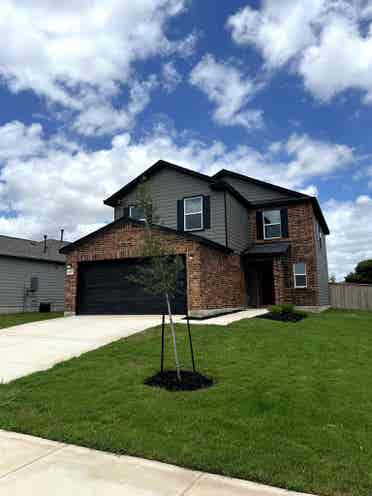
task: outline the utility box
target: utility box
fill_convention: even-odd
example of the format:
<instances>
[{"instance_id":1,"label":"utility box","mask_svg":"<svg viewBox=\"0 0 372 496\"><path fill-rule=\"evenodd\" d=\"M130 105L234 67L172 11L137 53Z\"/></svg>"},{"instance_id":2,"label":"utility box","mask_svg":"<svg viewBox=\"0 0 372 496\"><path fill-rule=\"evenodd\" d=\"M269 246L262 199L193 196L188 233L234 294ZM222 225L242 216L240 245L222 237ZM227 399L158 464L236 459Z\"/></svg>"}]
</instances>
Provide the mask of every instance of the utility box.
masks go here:
<instances>
[{"instance_id":1,"label":"utility box","mask_svg":"<svg viewBox=\"0 0 372 496\"><path fill-rule=\"evenodd\" d=\"M35 276L32 276L30 280L30 292L34 292L38 291L39 287L39 278Z\"/></svg>"},{"instance_id":2,"label":"utility box","mask_svg":"<svg viewBox=\"0 0 372 496\"><path fill-rule=\"evenodd\" d=\"M39 308L39 312L46 313L52 312L51 311L51 305L52 304L43 302L44 303L40 303Z\"/></svg>"}]
</instances>

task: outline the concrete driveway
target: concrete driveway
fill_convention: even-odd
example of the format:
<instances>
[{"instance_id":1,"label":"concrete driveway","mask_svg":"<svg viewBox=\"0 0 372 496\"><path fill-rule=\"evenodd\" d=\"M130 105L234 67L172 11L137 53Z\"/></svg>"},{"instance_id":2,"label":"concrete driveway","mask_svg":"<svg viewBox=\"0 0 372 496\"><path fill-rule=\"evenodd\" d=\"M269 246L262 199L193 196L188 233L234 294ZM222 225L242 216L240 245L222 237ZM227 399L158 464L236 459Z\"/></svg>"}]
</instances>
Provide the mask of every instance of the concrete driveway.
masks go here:
<instances>
[{"instance_id":1,"label":"concrete driveway","mask_svg":"<svg viewBox=\"0 0 372 496\"><path fill-rule=\"evenodd\" d=\"M119 339L142 331L148 328L161 324L161 317L157 316L76 316L29 323L0 330L0 381L5 383L40 370L45 370L60 362L80 355L85 352L92 350Z\"/></svg>"}]
</instances>

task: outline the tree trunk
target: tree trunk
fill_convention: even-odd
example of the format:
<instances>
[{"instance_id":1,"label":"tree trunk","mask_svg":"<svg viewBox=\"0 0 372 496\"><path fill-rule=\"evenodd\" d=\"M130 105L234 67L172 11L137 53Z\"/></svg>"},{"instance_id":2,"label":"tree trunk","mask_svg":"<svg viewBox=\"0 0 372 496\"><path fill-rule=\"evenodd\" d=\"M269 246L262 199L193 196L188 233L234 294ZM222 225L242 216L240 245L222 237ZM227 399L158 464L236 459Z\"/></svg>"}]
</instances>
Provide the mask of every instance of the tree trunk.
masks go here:
<instances>
[{"instance_id":1,"label":"tree trunk","mask_svg":"<svg viewBox=\"0 0 372 496\"><path fill-rule=\"evenodd\" d=\"M170 303L168 293L166 293L166 299L168 311L170 322L171 331L173 344L174 354L176 367L177 375L178 380L181 382L181 378L180 367L178 357L177 349L175 332Z\"/></svg>"}]
</instances>

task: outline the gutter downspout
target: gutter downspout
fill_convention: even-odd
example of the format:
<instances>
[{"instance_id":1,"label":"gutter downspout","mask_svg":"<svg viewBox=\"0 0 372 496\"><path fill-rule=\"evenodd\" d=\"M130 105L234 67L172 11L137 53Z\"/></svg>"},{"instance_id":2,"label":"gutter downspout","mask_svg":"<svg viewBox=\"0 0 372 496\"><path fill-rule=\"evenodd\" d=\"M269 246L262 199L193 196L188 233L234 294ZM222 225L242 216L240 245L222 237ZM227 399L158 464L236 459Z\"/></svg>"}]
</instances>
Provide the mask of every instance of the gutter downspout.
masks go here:
<instances>
[{"instance_id":1,"label":"gutter downspout","mask_svg":"<svg viewBox=\"0 0 372 496\"><path fill-rule=\"evenodd\" d=\"M227 216L227 205L226 190L224 190L224 208L225 226L225 245L228 249L229 246L228 233L228 228L227 223L228 225Z\"/></svg>"}]
</instances>

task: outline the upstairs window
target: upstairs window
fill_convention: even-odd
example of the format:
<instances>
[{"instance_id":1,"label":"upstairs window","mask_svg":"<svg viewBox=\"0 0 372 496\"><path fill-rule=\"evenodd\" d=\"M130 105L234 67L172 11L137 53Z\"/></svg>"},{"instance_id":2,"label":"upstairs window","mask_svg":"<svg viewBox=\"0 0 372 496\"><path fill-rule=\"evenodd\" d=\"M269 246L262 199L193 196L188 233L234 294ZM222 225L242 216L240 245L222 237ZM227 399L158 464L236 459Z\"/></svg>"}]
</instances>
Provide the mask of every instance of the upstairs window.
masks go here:
<instances>
[{"instance_id":1,"label":"upstairs window","mask_svg":"<svg viewBox=\"0 0 372 496\"><path fill-rule=\"evenodd\" d=\"M281 214L280 210L269 210L263 212L264 234L264 239L272 239L281 238L282 234L281 218Z\"/></svg>"},{"instance_id":2,"label":"upstairs window","mask_svg":"<svg viewBox=\"0 0 372 496\"><path fill-rule=\"evenodd\" d=\"M203 196L196 196L198 197L186 198L184 200L184 231L203 230Z\"/></svg>"},{"instance_id":3,"label":"upstairs window","mask_svg":"<svg viewBox=\"0 0 372 496\"><path fill-rule=\"evenodd\" d=\"M134 219L137 220L141 221L145 221L145 214L143 208L138 207L134 205L130 206L129 207L129 216Z\"/></svg>"},{"instance_id":4,"label":"upstairs window","mask_svg":"<svg viewBox=\"0 0 372 496\"><path fill-rule=\"evenodd\" d=\"M304 263L297 263L293 265L294 269L294 282L295 288L307 288L307 283L306 264Z\"/></svg>"}]
</instances>

